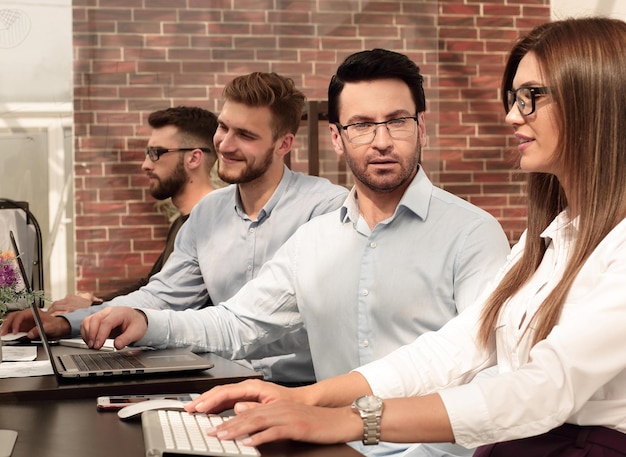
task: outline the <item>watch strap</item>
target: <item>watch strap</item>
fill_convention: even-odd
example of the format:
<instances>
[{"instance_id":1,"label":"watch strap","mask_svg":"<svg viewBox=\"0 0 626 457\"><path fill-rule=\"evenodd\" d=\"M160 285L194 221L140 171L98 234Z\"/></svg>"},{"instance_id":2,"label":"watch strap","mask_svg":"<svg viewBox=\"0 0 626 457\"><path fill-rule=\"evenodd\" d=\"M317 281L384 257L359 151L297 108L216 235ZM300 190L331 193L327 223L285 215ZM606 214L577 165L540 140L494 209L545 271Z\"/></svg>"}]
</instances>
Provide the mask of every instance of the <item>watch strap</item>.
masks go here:
<instances>
[{"instance_id":1,"label":"watch strap","mask_svg":"<svg viewBox=\"0 0 626 457\"><path fill-rule=\"evenodd\" d=\"M380 440L381 424L381 417L378 413L377 415L368 415L362 416L364 427L363 444L368 445L374 445L378 444Z\"/></svg>"}]
</instances>

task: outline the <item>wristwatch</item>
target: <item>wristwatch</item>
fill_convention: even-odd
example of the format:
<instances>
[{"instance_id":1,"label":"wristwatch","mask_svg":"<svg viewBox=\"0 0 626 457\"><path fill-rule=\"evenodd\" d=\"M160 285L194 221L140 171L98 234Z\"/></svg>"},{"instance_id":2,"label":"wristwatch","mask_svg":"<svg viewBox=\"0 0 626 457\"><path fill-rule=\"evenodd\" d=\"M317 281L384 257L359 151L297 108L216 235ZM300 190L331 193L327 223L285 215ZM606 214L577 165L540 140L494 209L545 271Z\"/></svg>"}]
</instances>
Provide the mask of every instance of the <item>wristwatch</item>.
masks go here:
<instances>
[{"instance_id":1,"label":"wristwatch","mask_svg":"<svg viewBox=\"0 0 626 457\"><path fill-rule=\"evenodd\" d=\"M364 427L363 444L368 445L374 445L379 443L380 439L381 419L383 407L383 400L379 397L372 395L365 395L357 398L352 405L352 409L360 415L363 421Z\"/></svg>"}]
</instances>

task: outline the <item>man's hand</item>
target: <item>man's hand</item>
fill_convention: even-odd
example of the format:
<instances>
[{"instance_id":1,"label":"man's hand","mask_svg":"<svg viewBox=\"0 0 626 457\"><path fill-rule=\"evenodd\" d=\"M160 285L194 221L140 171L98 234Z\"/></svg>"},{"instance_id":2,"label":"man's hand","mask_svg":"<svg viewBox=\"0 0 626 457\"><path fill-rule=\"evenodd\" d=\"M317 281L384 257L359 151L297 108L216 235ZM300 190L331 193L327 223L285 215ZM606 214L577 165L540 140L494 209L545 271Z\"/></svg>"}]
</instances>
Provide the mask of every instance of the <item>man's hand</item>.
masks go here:
<instances>
[{"instance_id":1,"label":"man's hand","mask_svg":"<svg viewBox=\"0 0 626 457\"><path fill-rule=\"evenodd\" d=\"M39 337L39 333L34 321L34 317L31 308L16 312L12 312L7 315L6 319L1 328L1 334L5 335L9 333L27 332L27 337L32 340ZM71 337L71 328L69 322L65 319L61 317L56 317L51 315L43 310L39 310L39 314L41 318L46 335L51 339Z\"/></svg>"},{"instance_id":2,"label":"man's hand","mask_svg":"<svg viewBox=\"0 0 626 457\"><path fill-rule=\"evenodd\" d=\"M234 404L253 406L260 403L262 404L271 403L280 400L301 401L298 388L286 388L272 383L259 380L247 380L239 383L219 386L217 386L204 393L196 399L186 405L185 409L190 412L195 412L218 413L233 408Z\"/></svg>"},{"instance_id":3,"label":"man's hand","mask_svg":"<svg viewBox=\"0 0 626 457\"><path fill-rule=\"evenodd\" d=\"M102 301L90 293L80 293L75 295L71 294L68 295L62 299L53 302L47 311L53 316L68 313L76 310L77 309L90 307L93 302Z\"/></svg>"},{"instance_id":4,"label":"man's hand","mask_svg":"<svg viewBox=\"0 0 626 457\"><path fill-rule=\"evenodd\" d=\"M81 333L82 337L89 347L95 349L100 349L107 338L115 337L114 343L115 349L122 349L128 345L142 338L145 334L147 330L147 320L146 315L142 312L133 308L109 306L98 312L85 318L81 324Z\"/></svg>"}]
</instances>

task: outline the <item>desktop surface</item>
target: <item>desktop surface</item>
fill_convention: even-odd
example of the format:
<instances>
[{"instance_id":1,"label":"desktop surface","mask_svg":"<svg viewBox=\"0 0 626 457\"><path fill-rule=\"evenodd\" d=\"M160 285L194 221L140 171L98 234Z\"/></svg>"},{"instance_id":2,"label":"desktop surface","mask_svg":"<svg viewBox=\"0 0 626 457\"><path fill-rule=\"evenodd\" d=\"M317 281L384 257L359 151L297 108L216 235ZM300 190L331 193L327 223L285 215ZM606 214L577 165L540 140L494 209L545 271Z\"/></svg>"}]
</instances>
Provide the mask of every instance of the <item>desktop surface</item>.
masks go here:
<instances>
[{"instance_id":1,"label":"desktop surface","mask_svg":"<svg viewBox=\"0 0 626 457\"><path fill-rule=\"evenodd\" d=\"M145 453L141 424L140 420L121 421L114 412L97 412L95 399L83 398L79 399L0 401L0 429L16 430L19 434L11 457L31 457L35 456L56 457L144 457ZM286 441L259 446L262 457L356 457L362 455L347 445L322 446Z\"/></svg>"}]
</instances>

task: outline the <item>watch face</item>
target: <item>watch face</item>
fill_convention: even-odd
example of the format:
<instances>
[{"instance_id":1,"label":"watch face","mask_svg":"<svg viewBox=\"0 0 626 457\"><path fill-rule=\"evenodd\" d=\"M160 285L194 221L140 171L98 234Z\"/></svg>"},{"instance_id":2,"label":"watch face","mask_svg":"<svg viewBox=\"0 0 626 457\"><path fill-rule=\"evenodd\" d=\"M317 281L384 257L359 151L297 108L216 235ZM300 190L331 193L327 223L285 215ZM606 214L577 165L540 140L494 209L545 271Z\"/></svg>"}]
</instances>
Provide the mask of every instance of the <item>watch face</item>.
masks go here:
<instances>
[{"instance_id":1,"label":"watch face","mask_svg":"<svg viewBox=\"0 0 626 457\"><path fill-rule=\"evenodd\" d=\"M360 397L356 400L356 406L360 409L364 411L376 411L381 409L383 402L381 398L371 395Z\"/></svg>"}]
</instances>

